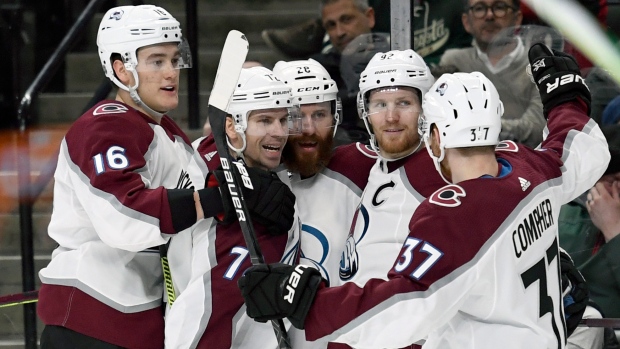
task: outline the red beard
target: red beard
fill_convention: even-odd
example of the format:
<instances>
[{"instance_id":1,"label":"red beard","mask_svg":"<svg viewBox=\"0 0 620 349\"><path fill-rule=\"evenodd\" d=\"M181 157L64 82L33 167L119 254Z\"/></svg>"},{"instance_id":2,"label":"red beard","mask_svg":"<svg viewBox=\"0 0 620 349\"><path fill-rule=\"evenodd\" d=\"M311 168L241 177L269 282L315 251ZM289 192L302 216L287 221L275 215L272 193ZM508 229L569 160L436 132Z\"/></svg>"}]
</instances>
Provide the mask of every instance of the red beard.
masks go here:
<instances>
[{"instance_id":1,"label":"red beard","mask_svg":"<svg viewBox=\"0 0 620 349\"><path fill-rule=\"evenodd\" d=\"M329 133L327 137L323 139L316 135L306 136L290 136L283 150L282 158L284 163L290 171L299 173L303 178L312 176L327 166L332 155L333 139L333 134ZM317 151L312 153L296 153L294 149L295 145L301 142L317 142Z\"/></svg>"}]
</instances>

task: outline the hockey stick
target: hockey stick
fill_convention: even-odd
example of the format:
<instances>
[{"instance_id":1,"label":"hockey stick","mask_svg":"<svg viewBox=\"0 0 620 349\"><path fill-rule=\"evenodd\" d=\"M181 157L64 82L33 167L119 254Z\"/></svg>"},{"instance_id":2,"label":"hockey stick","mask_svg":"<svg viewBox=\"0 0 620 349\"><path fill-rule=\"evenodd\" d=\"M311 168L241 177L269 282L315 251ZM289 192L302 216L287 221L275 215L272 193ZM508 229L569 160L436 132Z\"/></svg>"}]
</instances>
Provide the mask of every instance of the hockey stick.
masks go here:
<instances>
[{"instance_id":1,"label":"hockey stick","mask_svg":"<svg viewBox=\"0 0 620 349\"><path fill-rule=\"evenodd\" d=\"M168 252L168 247L170 242L168 242L159 246L160 261L161 261L165 290L169 306L172 306L176 298L172 277L167 256Z\"/></svg>"},{"instance_id":2,"label":"hockey stick","mask_svg":"<svg viewBox=\"0 0 620 349\"><path fill-rule=\"evenodd\" d=\"M586 319L582 319L579 324L580 327L603 327L616 329L620 329L620 318L590 318Z\"/></svg>"},{"instance_id":3,"label":"hockey stick","mask_svg":"<svg viewBox=\"0 0 620 349\"><path fill-rule=\"evenodd\" d=\"M247 171L242 161L234 161L231 155L226 141L225 124L228 106L231 100L249 48L249 44L244 34L233 29L228 35L223 48L208 106L208 118L212 128L212 132L220 160L227 182L227 187L230 193L250 256L252 264L264 264L264 259L256 238L248 209L239 185L243 182L246 187L251 188L251 183L248 183ZM291 349L291 344L283 322L280 318L279 320L272 320L273 327L280 349ZM246 176L243 181L241 175Z\"/></svg>"},{"instance_id":4,"label":"hockey stick","mask_svg":"<svg viewBox=\"0 0 620 349\"><path fill-rule=\"evenodd\" d=\"M18 305L36 302L38 301L38 289L33 291L29 291L21 293L5 295L6 296L0 296L0 308Z\"/></svg>"}]
</instances>

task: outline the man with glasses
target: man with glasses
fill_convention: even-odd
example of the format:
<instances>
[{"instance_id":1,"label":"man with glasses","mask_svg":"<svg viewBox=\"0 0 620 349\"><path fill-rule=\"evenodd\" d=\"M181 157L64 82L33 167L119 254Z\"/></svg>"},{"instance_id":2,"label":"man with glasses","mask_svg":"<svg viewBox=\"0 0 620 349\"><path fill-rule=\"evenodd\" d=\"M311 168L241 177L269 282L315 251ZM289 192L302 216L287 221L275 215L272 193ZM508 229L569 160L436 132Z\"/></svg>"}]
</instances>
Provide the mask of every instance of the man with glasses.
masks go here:
<instances>
[{"instance_id":1,"label":"man with glasses","mask_svg":"<svg viewBox=\"0 0 620 349\"><path fill-rule=\"evenodd\" d=\"M507 110L502 118L502 131L500 135L500 140L511 140L535 147L542 141L542 131L545 123L542 114L542 103L537 90L525 73L525 68L528 63L523 41L513 33L521 25L522 15L519 9L521 0L463 0L464 11L462 15L462 23L466 31L473 36L473 47L447 50L442 56L439 65L445 69L463 72L480 71L491 80L496 87Z\"/></svg>"}]
</instances>

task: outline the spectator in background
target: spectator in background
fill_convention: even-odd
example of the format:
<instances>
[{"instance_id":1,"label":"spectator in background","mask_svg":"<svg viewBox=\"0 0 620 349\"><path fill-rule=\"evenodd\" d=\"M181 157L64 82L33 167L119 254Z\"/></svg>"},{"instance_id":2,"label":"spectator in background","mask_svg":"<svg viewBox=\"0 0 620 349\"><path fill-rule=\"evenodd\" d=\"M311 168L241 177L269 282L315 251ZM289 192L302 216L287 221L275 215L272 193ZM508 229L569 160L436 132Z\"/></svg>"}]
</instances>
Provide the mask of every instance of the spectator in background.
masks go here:
<instances>
[{"instance_id":1,"label":"spectator in background","mask_svg":"<svg viewBox=\"0 0 620 349\"><path fill-rule=\"evenodd\" d=\"M605 317L620 317L620 260L618 256L620 252L620 196L620 149L610 148L612 156L611 161L605 173L592 189L562 207L558 221L559 227L560 244L570 255L588 283L591 299L600 306Z\"/></svg>"},{"instance_id":2,"label":"spectator in background","mask_svg":"<svg viewBox=\"0 0 620 349\"><path fill-rule=\"evenodd\" d=\"M620 117L620 98L616 98L620 95L620 86L606 70L595 66L591 68L585 80L590 88L592 95L592 107L591 116L601 127L610 147L620 148L620 125L618 121ZM607 121L602 121L604 117Z\"/></svg>"},{"instance_id":3,"label":"spectator in background","mask_svg":"<svg viewBox=\"0 0 620 349\"><path fill-rule=\"evenodd\" d=\"M326 33L320 16L285 28L271 28L263 30L261 34L264 41L274 50L287 58L298 59L305 59L330 47L329 37ZM373 31L378 32L390 32L390 0L369 0L368 5L374 9L376 22Z\"/></svg>"},{"instance_id":4,"label":"spectator in background","mask_svg":"<svg viewBox=\"0 0 620 349\"><path fill-rule=\"evenodd\" d=\"M350 141L368 141L368 133L359 123L356 107L356 99L351 92L346 89L340 70L341 54L348 44L362 34L369 34L375 25L375 13L373 8L368 5L368 0L321 0L321 20L332 45L330 49L311 56L324 67L339 87L339 96L342 102L343 110L343 117L341 128L347 131ZM367 56L369 61L371 56Z\"/></svg>"},{"instance_id":5,"label":"spectator in background","mask_svg":"<svg viewBox=\"0 0 620 349\"><path fill-rule=\"evenodd\" d=\"M620 124L620 94L613 99L611 101L606 107L603 111L601 120L600 124L603 126L616 125Z\"/></svg>"},{"instance_id":6,"label":"spectator in background","mask_svg":"<svg viewBox=\"0 0 620 349\"><path fill-rule=\"evenodd\" d=\"M610 73L605 69L598 67L593 67L589 69L588 74L585 79L589 87L592 94L592 107L590 116L600 125L602 126L602 117L603 113L612 100L617 96L620 95L620 86L615 81Z\"/></svg>"},{"instance_id":7,"label":"spectator in background","mask_svg":"<svg viewBox=\"0 0 620 349\"><path fill-rule=\"evenodd\" d=\"M512 140L535 148L542 140L542 133L545 123L541 99L535 85L531 83L530 78L525 72L528 61L527 55L522 39L516 35L504 35L512 28L519 27L522 20L522 15L519 9L520 0L462 0L462 24L466 31L474 36L473 47L447 50L441 58L439 65L443 67L454 67L455 71L468 72L480 71L490 79L496 87L505 107L505 112L502 118L502 131L500 135L500 140Z\"/></svg>"}]
</instances>

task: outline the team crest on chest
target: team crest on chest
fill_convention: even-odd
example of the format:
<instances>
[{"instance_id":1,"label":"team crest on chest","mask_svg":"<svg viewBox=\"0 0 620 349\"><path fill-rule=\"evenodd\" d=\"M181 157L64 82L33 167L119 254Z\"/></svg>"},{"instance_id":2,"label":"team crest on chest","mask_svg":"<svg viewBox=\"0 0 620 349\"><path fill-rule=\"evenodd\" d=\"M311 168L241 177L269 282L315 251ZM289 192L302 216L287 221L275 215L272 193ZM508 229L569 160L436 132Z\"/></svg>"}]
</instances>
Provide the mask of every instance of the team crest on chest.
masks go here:
<instances>
[{"instance_id":1,"label":"team crest on chest","mask_svg":"<svg viewBox=\"0 0 620 349\"><path fill-rule=\"evenodd\" d=\"M369 214L364 205L360 204L354 215L348 238L347 239L345 244L344 251L342 251L339 270L340 279L344 281L351 279L356 275L359 269L359 258L356 246L365 236L369 226ZM360 224L362 233L357 238L354 233L358 224Z\"/></svg>"},{"instance_id":2,"label":"team crest on chest","mask_svg":"<svg viewBox=\"0 0 620 349\"><path fill-rule=\"evenodd\" d=\"M460 197L465 197L466 194L463 188L457 185L454 184L443 187L435 192L429 197L429 201L434 204L441 206L450 207L455 207L460 205L461 203Z\"/></svg>"}]
</instances>

